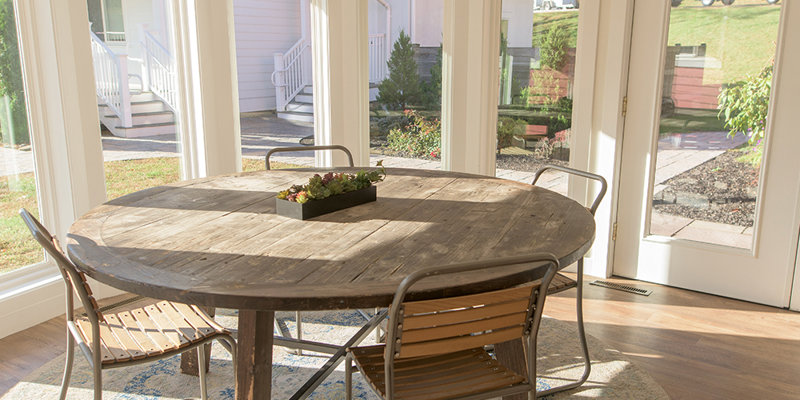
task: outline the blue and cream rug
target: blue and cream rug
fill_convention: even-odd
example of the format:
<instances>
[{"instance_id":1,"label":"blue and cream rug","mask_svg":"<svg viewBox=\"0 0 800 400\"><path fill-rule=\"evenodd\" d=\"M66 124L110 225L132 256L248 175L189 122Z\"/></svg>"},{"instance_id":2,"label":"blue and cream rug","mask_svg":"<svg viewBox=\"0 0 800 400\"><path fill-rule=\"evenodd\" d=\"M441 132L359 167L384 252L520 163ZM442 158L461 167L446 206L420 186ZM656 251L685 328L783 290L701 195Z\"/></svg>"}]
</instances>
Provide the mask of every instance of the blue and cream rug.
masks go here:
<instances>
[{"instance_id":1,"label":"blue and cream rug","mask_svg":"<svg viewBox=\"0 0 800 400\"><path fill-rule=\"evenodd\" d=\"M557 399L572 397L601 397L617 399L668 399L666 393L650 376L617 351L590 336L589 341L593 361L590 379L580 388L553 396ZM134 400L199 398L200 389L198 378L179 374L180 361L177 356L152 363L118 369L106 370L103 374L104 400L129 399ZM539 335L538 386L541 390L581 376L583 364L580 359L575 324L545 318ZM275 347L273 359L273 381L272 398L277 400L288 399L326 360L325 356L312 353L298 356L283 348ZM365 321L361 315L352 311L308 312L303 314L304 339L342 343L355 333ZM63 356L52 360L9 390L1 400L58 399L64 360ZM212 351L211 369L208 376L209 399L234 399L233 368L230 355L216 342ZM76 350L75 363L67 399L92 399L92 373L82 354ZM310 399L344 399L344 374L342 365L314 392ZM378 399L356 373L354 379L354 399ZM216 319L224 326L236 327L236 311L219 310ZM293 332L294 328L294 313L279 313L275 316ZM375 343L373 334L363 344Z\"/></svg>"}]
</instances>

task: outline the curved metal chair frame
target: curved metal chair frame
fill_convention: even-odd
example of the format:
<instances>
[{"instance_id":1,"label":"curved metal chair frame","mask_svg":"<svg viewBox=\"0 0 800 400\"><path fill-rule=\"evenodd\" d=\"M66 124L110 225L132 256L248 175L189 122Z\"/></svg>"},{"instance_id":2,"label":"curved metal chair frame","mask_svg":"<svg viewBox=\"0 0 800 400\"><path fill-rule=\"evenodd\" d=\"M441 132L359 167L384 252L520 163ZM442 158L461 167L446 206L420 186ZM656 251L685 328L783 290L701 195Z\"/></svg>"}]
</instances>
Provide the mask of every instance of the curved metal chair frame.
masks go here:
<instances>
[{"instance_id":1,"label":"curved metal chair frame","mask_svg":"<svg viewBox=\"0 0 800 400\"><path fill-rule=\"evenodd\" d=\"M402 389L414 391L415 398L437 399L441 398L482 399L527 392L530 398L536 398L536 341L547 291L540 289L549 285L559 267L558 259L552 254L541 253L530 255L460 263L424 269L411 274L400 283L389 309L386 345L349 348L345 365L346 399L352 399L352 361L356 360L356 365L378 394L389 400L397 398L395 392ZM521 264L539 264L535 268L543 272L543 278L530 285L469 295L429 300L405 302L406 294L412 286L427 277L509 266ZM514 378L514 373L489 357L483 350L483 346L523 337L526 346L527 376L509 380L509 374ZM479 389L460 384L460 389L467 389L453 398L453 376L477 379L475 368L492 370L482 378L499 381ZM400 369L410 375L399 381L395 382L395 363L406 362ZM460 373L456 367L443 368L444 363L469 364L475 366ZM379 363L383 363L383 375L376 375ZM371 363L366 371L362 363ZM447 377L447 373L464 374ZM431 368L423 373L419 368ZM420 379L410 379L411 374Z\"/></svg>"},{"instance_id":2,"label":"curved metal chair frame","mask_svg":"<svg viewBox=\"0 0 800 400\"><path fill-rule=\"evenodd\" d=\"M274 153L287 152L312 151L333 150L339 150L343 152L347 155L350 167L354 167L354 161L351 153L349 149L342 145L313 145L311 146L298 146L274 148L268 151L265 157L265 162L266 170L271 170L270 163L270 158ZM300 311L295 311L296 320L295 333L298 341L302 341L302 319ZM297 355L303 355L303 349L296 346L303 344L287 341L279 340L279 344L287 347L294 348ZM359 310L364 317L368 320L372 318L362 311ZM280 333L282 328L276 319L276 327ZM326 352L332 352L336 350L324 348L319 350Z\"/></svg>"},{"instance_id":3,"label":"curved metal chair frame","mask_svg":"<svg viewBox=\"0 0 800 400\"><path fill-rule=\"evenodd\" d=\"M579 339L584 359L584 371L581 377L578 381L549 389L542 392L541 395L547 395L575 388L580 386L587 381L591 371L591 364L585 330L582 309L584 261L583 257L577 261L577 280L573 281L565 276L558 274L559 277L571 283L555 291L547 290L552 294L574 287L577 289L576 300L576 311ZM559 171L597 181L601 184L601 188L591 205L587 209L594 216L598 207L604 196L607 190L607 182L602 176L595 174L571 168L553 165L545 165L536 171L531 185L535 185L541 176L545 171L550 169Z\"/></svg>"},{"instance_id":4,"label":"curved metal chair frame","mask_svg":"<svg viewBox=\"0 0 800 400\"><path fill-rule=\"evenodd\" d=\"M102 370L128 366L154 361L197 348L198 354L199 377L201 386L201 399L207 398L204 346L217 339L232 355L235 375L236 355L236 343L232 336L224 332L218 331L185 346L163 351L163 353L155 355L147 355L140 359L133 359L104 364L101 347L103 341L100 329L101 320L108 325L91 292L84 274L78 271L74 264L66 257L55 238L26 209L21 209L20 214L33 236L58 265L66 286L66 310L67 332L66 364L59 399L64 400L68 389L74 358L74 347L76 343L84 354L93 370L94 384L94 400L102 399ZM75 319L73 293L77 295L86 312L85 314L91 325L91 338L96 338L87 344L80 332Z\"/></svg>"},{"instance_id":5,"label":"curved metal chair frame","mask_svg":"<svg viewBox=\"0 0 800 400\"><path fill-rule=\"evenodd\" d=\"M300 146L286 147L274 148L268 151L265 157L266 171L271 169L269 161L272 154L282 152L314 151L329 150L339 150L344 152L348 158L350 167L354 167L354 161L351 152L345 146L339 145L322 145L316 146Z\"/></svg>"}]
</instances>

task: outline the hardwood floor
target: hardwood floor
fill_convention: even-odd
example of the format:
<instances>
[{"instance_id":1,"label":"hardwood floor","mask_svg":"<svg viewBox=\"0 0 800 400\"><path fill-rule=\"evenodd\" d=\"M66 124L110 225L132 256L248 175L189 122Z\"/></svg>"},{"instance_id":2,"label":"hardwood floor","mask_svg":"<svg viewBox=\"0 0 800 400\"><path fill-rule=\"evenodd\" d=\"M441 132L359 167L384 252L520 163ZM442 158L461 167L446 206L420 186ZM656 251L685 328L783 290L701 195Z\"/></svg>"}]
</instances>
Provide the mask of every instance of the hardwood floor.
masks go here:
<instances>
[{"instance_id":1,"label":"hardwood floor","mask_svg":"<svg viewBox=\"0 0 800 400\"><path fill-rule=\"evenodd\" d=\"M584 307L588 333L623 353L648 372L674 399L800 399L800 313L642 282L612 278L611 281L654 290L648 297L586 284ZM63 316L0 340L0 395L43 364L63 354L65 339ZM566 321L575 321L573 290L548 299L545 311L547 315ZM594 279L587 277L586 283Z\"/></svg>"}]
</instances>

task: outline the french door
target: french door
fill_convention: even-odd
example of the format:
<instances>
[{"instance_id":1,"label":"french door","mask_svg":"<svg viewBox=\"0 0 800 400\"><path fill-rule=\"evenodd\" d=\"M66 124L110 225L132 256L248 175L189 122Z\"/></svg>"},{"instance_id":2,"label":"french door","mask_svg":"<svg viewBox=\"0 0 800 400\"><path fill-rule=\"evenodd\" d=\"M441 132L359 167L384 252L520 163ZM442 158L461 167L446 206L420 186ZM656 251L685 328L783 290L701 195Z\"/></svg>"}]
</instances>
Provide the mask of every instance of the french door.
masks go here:
<instances>
[{"instance_id":1,"label":"french door","mask_svg":"<svg viewBox=\"0 0 800 400\"><path fill-rule=\"evenodd\" d=\"M627 104L622 148L614 274L781 307L789 306L796 259L800 221L800 133L797 126L800 95L800 4L784 1L772 6L761 0L736 0L733 5L716 4L706 8L695 2L637 0L635 4L631 44ZM799 306L796 297L792 308Z\"/></svg>"}]
</instances>

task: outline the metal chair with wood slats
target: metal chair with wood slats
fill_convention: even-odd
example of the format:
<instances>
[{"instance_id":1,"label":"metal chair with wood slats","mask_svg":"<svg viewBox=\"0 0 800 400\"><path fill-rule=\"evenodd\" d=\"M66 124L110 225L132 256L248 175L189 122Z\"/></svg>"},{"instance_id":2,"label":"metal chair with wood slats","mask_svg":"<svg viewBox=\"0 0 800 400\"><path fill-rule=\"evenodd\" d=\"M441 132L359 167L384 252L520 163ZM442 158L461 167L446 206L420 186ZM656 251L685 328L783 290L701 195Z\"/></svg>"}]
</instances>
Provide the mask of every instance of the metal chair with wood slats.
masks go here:
<instances>
[{"instance_id":1,"label":"metal chair with wood slats","mask_svg":"<svg viewBox=\"0 0 800 400\"><path fill-rule=\"evenodd\" d=\"M315 145L313 146L300 146L284 147L274 148L268 151L265 157L266 170L271 170L270 163L270 158L274 153L285 152L316 151L329 150L339 150L345 153L348 158L350 167L354 167L354 163L352 155L349 149L342 145Z\"/></svg>"},{"instance_id":2,"label":"metal chair with wood slats","mask_svg":"<svg viewBox=\"0 0 800 400\"><path fill-rule=\"evenodd\" d=\"M66 286L66 311L67 335L66 364L61 388L60 399L64 399L68 389L74 357L74 347L76 343L84 354L93 370L94 382L94 400L102 399L102 370L128 366L157 360L197 348L199 372L202 399L207 399L204 345L216 339L232 354L234 369L236 364L236 344L229 332L219 325L197 306L173 302L155 300L145 305L137 304L133 309L114 312L101 311L93 295L86 278L64 254L57 240L26 209L21 209L20 214L33 236L58 265ZM86 313L76 318L74 308L73 293L78 296Z\"/></svg>"},{"instance_id":3,"label":"metal chair with wood slats","mask_svg":"<svg viewBox=\"0 0 800 400\"><path fill-rule=\"evenodd\" d=\"M345 366L346 399L352 398L352 365L353 361L373 390L386 400L401 399L483 399L528 392L530 398L536 398L536 341L547 291L540 289L549 285L559 266L558 258L551 254L532 255L462 263L424 269L411 274L402 281L395 294L389 313L386 344L349 348ZM427 300L405 300L410 287L428 277L533 263L544 278L536 282L523 286L468 295ZM520 375L494 359L484 350L485 346L517 339L525 339L527 376Z\"/></svg>"},{"instance_id":4,"label":"metal chair with wood slats","mask_svg":"<svg viewBox=\"0 0 800 400\"><path fill-rule=\"evenodd\" d=\"M579 340L584 359L584 371L581 377L578 381L552 388L542 392L542 396L575 388L580 386L585 383L589 376L591 371L591 364L583 319L582 301L583 289L583 270L584 260L582 256L577 263L577 279L575 280L559 273L554 278L552 282L548 287L548 294L550 295L564 291L573 288L577 288L576 299L576 305L577 323ZM531 185L535 185L543 173L547 170L555 170L597 181L601 184L601 188L590 206L585 208L594 216L598 207L606 192L607 188L607 182L602 176L572 168L553 165L544 165L536 172Z\"/></svg>"},{"instance_id":5,"label":"metal chair with wood slats","mask_svg":"<svg viewBox=\"0 0 800 400\"><path fill-rule=\"evenodd\" d=\"M268 151L265 157L265 162L266 170L271 170L270 163L270 158L274 153L285 152L315 151L330 150L339 150L345 153L348 158L349 163L349 167L354 167L354 161L351 153L349 149L342 145L314 145L310 146L298 146L274 148ZM300 311L296 311L295 314L296 319L295 332L298 341L302 341L302 319ZM295 354L302 355L302 348L294 348L302 343L284 341L279 339L277 344L296 349ZM371 318L363 310L357 310L368 320ZM284 331L276 319L275 324L279 332ZM325 349L321 350L331 352Z\"/></svg>"}]
</instances>

